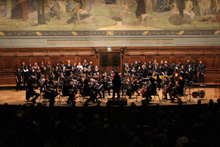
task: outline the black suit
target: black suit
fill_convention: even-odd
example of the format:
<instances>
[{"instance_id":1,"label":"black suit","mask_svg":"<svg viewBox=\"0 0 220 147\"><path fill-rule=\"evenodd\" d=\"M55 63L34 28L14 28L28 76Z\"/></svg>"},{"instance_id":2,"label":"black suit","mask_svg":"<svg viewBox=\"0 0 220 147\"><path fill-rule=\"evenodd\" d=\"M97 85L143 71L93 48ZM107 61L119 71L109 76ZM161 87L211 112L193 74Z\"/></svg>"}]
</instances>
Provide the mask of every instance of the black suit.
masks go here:
<instances>
[{"instance_id":1,"label":"black suit","mask_svg":"<svg viewBox=\"0 0 220 147\"><path fill-rule=\"evenodd\" d=\"M195 76L194 82L197 82L197 66L198 66L197 62L193 62L192 65L193 72L194 78Z\"/></svg>"},{"instance_id":2,"label":"black suit","mask_svg":"<svg viewBox=\"0 0 220 147\"><path fill-rule=\"evenodd\" d=\"M116 97L115 96L115 92L117 92L117 98L120 98L120 94L119 91L120 93L121 81L120 76L116 75L115 74L113 81L112 79L113 87L113 97L112 98Z\"/></svg>"},{"instance_id":3,"label":"black suit","mask_svg":"<svg viewBox=\"0 0 220 147\"><path fill-rule=\"evenodd\" d=\"M198 70L199 74L199 81L200 83L204 83L204 79L205 65L203 64L199 64Z\"/></svg>"}]
</instances>

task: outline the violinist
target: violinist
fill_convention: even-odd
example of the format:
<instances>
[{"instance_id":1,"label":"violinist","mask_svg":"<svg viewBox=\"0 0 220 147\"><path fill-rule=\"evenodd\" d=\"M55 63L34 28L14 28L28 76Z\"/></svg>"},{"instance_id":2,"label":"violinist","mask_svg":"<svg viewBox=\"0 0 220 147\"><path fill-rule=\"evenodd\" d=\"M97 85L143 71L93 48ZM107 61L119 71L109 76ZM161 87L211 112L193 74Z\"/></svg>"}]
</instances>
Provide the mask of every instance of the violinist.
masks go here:
<instances>
[{"instance_id":1,"label":"violinist","mask_svg":"<svg viewBox=\"0 0 220 147\"><path fill-rule=\"evenodd\" d=\"M74 99L75 101L75 95L77 92L70 83L70 80L64 80L63 91L62 90L63 96L69 96L68 101L67 99L67 103L68 105L71 101L72 103Z\"/></svg>"},{"instance_id":2,"label":"violinist","mask_svg":"<svg viewBox=\"0 0 220 147\"><path fill-rule=\"evenodd\" d=\"M170 93L171 101L172 99L171 103L173 103L176 97L177 98L179 102L181 99L177 96L178 94L182 95L183 93L183 84L184 82L179 78L176 83L176 85L172 88L172 92Z\"/></svg>"},{"instance_id":3,"label":"violinist","mask_svg":"<svg viewBox=\"0 0 220 147\"><path fill-rule=\"evenodd\" d=\"M45 98L51 99L50 100L50 106L53 106L55 101L55 97L59 94L58 93L56 88L52 77L51 78L50 76L49 81L45 81L45 88L44 86L45 90Z\"/></svg>"},{"instance_id":4,"label":"violinist","mask_svg":"<svg viewBox=\"0 0 220 147\"><path fill-rule=\"evenodd\" d=\"M89 83L88 79L86 79L84 80L84 84L83 91L84 89L85 96L90 96L90 98L85 102L88 103L89 101L93 101L91 102L96 103L97 99L95 95L89 86L88 81Z\"/></svg>"},{"instance_id":5,"label":"violinist","mask_svg":"<svg viewBox=\"0 0 220 147\"><path fill-rule=\"evenodd\" d=\"M171 94L170 93L172 92L172 88L175 86L175 82L173 77L170 77L170 81L169 82L168 77L165 77L164 83L164 87L163 94L165 97L164 99L168 100L167 99L167 93Z\"/></svg>"},{"instance_id":6,"label":"violinist","mask_svg":"<svg viewBox=\"0 0 220 147\"><path fill-rule=\"evenodd\" d=\"M136 93L137 91L138 95L141 95L139 94L138 90L137 81L135 77L134 78L134 74L133 73L131 80L132 84L131 82L131 87L127 90L127 94L131 100L131 96L135 91Z\"/></svg>"},{"instance_id":7,"label":"violinist","mask_svg":"<svg viewBox=\"0 0 220 147\"><path fill-rule=\"evenodd\" d=\"M156 95L156 88L155 79L154 78L150 78L150 82L148 86L147 84L147 86L144 93L143 93L142 97L146 97L146 101L145 99L146 103L150 103L148 102L151 101L152 98L151 95Z\"/></svg>"},{"instance_id":8,"label":"violinist","mask_svg":"<svg viewBox=\"0 0 220 147\"><path fill-rule=\"evenodd\" d=\"M104 83L103 79L99 79L101 80L97 80L95 84L95 90L96 96L99 95L99 98L105 98L104 89ZM101 94L102 91L102 96Z\"/></svg>"},{"instance_id":9,"label":"violinist","mask_svg":"<svg viewBox=\"0 0 220 147\"><path fill-rule=\"evenodd\" d=\"M34 97L33 98L31 101L35 104L36 103L36 99L41 95L35 91L34 88L34 80L30 78L29 77L29 81L27 85L26 94L26 100L29 101L30 97Z\"/></svg>"}]
</instances>

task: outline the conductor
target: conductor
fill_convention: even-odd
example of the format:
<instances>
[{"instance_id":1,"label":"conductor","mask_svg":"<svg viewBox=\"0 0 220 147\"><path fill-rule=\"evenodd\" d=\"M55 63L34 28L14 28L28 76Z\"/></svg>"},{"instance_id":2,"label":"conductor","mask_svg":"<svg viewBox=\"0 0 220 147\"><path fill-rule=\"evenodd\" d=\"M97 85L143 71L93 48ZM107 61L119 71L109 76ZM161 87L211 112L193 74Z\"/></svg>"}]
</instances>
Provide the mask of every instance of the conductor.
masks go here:
<instances>
[{"instance_id":1,"label":"conductor","mask_svg":"<svg viewBox=\"0 0 220 147\"><path fill-rule=\"evenodd\" d=\"M112 81L113 85L113 95L112 99L116 98L115 97L115 93L117 92L117 98L119 99L120 98L120 94L121 80L119 75L118 72L115 72L115 74Z\"/></svg>"}]
</instances>

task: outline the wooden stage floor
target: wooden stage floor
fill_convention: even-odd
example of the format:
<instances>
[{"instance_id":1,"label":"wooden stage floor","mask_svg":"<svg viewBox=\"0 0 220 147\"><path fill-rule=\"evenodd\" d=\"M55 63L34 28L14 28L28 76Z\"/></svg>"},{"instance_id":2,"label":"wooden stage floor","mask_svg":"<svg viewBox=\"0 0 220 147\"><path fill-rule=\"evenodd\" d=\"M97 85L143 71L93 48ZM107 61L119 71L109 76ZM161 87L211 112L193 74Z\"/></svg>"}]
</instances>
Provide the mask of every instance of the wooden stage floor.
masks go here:
<instances>
[{"instance_id":1,"label":"wooden stage floor","mask_svg":"<svg viewBox=\"0 0 220 147\"><path fill-rule=\"evenodd\" d=\"M203 105L208 103L210 99L213 99L214 103L216 103L218 98L220 98L219 92L219 88L206 88L205 91L205 98L194 98L191 96L192 92L197 91L199 90L196 88L192 88L190 91L190 95L188 88L186 92L187 96L183 97L181 97L183 104L184 105L188 105L197 104L198 100L201 100ZM9 105L22 105L26 104L28 105L32 103L26 101L25 96L25 90L19 91L14 90L10 89L12 90L0 90L0 105L2 105L6 103ZM164 101L166 100L161 101L160 102L159 97L153 97L153 101L151 101L149 105L157 105L155 104L164 105L178 105L177 100L173 103L169 100ZM141 97L143 96L137 96L135 92L135 96L134 94L131 99L128 99L127 104L127 106L130 106L133 101L137 106L140 106L143 98ZM56 99L55 106L71 106L71 104L67 104L65 98L64 100L60 102L60 101L57 97ZM83 106L83 99L80 97L78 97L76 101L76 106L81 107L79 106ZM42 105L49 106L49 102L45 101L39 97L36 101L37 103L41 101ZM106 104L108 100L108 98L111 98L111 96L107 96L107 98L101 100L101 106L106 106ZM162 90L160 90L159 93L160 99L162 99ZM97 104L91 104L88 106L94 106ZM39 90L36 91L39 92Z\"/></svg>"}]
</instances>

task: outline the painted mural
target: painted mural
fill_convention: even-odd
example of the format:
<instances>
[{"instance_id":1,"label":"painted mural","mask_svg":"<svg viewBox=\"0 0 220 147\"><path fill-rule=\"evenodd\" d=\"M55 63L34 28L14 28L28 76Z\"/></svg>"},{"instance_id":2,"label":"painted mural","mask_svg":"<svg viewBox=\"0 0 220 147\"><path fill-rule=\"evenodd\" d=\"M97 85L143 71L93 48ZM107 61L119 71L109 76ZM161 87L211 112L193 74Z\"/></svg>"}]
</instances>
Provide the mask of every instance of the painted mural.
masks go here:
<instances>
[{"instance_id":1,"label":"painted mural","mask_svg":"<svg viewBox=\"0 0 220 147\"><path fill-rule=\"evenodd\" d=\"M183 30L187 32L210 31L215 34L220 28L220 0L0 0L0 30L3 34L14 33L10 31L29 31L47 31L46 35L53 35L53 31L59 31L62 33L66 31L74 35L73 30L78 35L77 30L82 33L89 32L94 35L94 32L111 31L115 34L118 32L129 32L134 35L139 33L138 31L143 30L148 34L152 32L160 33L169 32L168 35L172 35L172 31L179 33ZM143 35L144 32L139 32Z\"/></svg>"}]
</instances>

